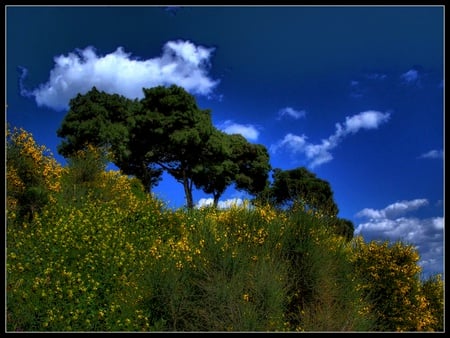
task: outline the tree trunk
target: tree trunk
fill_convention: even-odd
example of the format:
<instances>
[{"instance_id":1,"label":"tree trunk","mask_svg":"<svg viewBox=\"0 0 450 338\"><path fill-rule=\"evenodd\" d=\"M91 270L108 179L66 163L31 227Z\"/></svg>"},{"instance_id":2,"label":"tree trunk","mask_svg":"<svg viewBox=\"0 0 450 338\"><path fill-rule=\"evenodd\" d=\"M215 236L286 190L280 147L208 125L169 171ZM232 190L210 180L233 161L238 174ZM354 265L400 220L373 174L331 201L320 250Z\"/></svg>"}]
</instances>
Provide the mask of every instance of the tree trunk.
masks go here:
<instances>
[{"instance_id":1,"label":"tree trunk","mask_svg":"<svg viewBox=\"0 0 450 338\"><path fill-rule=\"evenodd\" d=\"M213 205L216 209L217 208L219 199L220 198L220 194L213 193L213 199L214 197Z\"/></svg>"},{"instance_id":2,"label":"tree trunk","mask_svg":"<svg viewBox=\"0 0 450 338\"><path fill-rule=\"evenodd\" d=\"M188 209L193 209L194 205L193 206L192 187L192 182L190 182L186 175L186 171L184 169L183 171L183 184L186 200L186 204Z\"/></svg>"}]
</instances>

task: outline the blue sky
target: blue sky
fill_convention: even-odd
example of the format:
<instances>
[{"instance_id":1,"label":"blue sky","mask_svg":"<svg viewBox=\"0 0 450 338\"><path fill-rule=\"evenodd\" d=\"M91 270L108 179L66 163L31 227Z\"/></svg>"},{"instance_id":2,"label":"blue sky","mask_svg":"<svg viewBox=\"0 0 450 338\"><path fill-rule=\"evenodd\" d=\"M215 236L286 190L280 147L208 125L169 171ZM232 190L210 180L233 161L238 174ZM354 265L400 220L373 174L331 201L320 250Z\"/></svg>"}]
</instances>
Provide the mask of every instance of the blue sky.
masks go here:
<instances>
[{"instance_id":1,"label":"blue sky","mask_svg":"<svg viewBox=\"0 0 450 338\"><path fill-rule=\"evenodd\" d=\"M358 6L252 6L168 7L146 6L94 7L6 6L6 120L10 125L24 128L33 134L37 142L50 148L57 159L65 163L55 149L60 142L55 133L67 111L69 99L95 85L98 89L132 98L142 98L142 87L178 84L194 95L201 109L210 109L215 127L230 133L241 133L251 142L266 145L273 168L288 169L304 166L329 183L340 211L338 216L353 221L357 233L367 240L401 240L418 246L424 274L443 273L444 246L444 6ZM184 206L183 186L165 175L163 181L153 190L172 207ZM222 204L247 198L244 193L229 188L222 198ZM195 190L193 199L200 205L208 204L210 196Z\"/></svg>"}]
</instances>

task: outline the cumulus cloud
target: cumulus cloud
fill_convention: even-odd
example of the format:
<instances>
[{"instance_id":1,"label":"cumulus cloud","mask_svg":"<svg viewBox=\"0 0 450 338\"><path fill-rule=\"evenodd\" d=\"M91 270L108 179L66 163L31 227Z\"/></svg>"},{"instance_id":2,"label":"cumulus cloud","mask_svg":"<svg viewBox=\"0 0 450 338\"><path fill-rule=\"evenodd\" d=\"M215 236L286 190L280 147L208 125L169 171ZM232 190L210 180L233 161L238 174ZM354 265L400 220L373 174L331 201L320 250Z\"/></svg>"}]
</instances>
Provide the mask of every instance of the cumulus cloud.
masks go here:
<instances>
[{"instance_id":1,"label":"cumulus cloud","mask_svg":"<svg viewBox=\"0 0 450 338\"><path fill-rule=\"evenodd\" d=\"M444 217L421 218L413 217L407 217L404 215L429 204L427 199L415 199L415 200L395 202L379 210L368 208L363 209L356 214L356 217L364 218L368 218L368 222L359 223L355 229L355 235L361 235L367 240L388 240L392 242L400 240L408 244L414 245L420 253L421 259L419 263L422 267L424 272L431 273L441 272L443 268L443 241Z\"/></svg>"},{"instance_id":2,"label":"cumulus cloud","mask_svg":"<svg viewBox=\"0 0 450 338\"><path fill-rule=\"evenodd\" d=\"M280 109L278 112L278 119L280 119L284 117L290 117L294 119L299 119L305 116L306 115L306 111L302 110L299 111L294 109L291 107L287 107Z\"/></svg>"},{"instance_id":3,"label":"cumulus cloud","mask_svg":"<svg viewBox=\"0 0 450 338\"><path fill-rule=\"evenodd\" d=\"M356 216L361 217L367 217L371 219L376 219L391 218L402 215L409 212L417 209L423 206L428 205L428 199L416 199L409 201L399 201L389 205L385 208L380 210L370 209L371 208L366 208L358 212Z\"/></svg>"},{"instance_id":4,"label":"cumulus cloud","mask_svg":"<svg viewBox=\"0 0 450 338\"><path fill-rule=\"evenodd\" d=\"M330 161L333 159L331 152L347 135L356 133L362 129L376 129L382 124L387 122L390 117L390 113L382 113L377 111L369 110L346 118L344 124L336 123L335 128L335 133L324 139L318 144L309 143L305 135L300 136L290 133L286 135L283 139L270 146L270 152L275 153L284 148L293 154L300 153L304 154L309 162L309 166L313 168Z\"/></svg>"},{"instance_id":5,"label":"cumulus cloud","mask_svg":"<svg viewBox=\"0 0 450 338\"><path fill-rule=\"evenodd\" d=\"M376 129L381 124L385 122L389 119L389 113L384 114L380 112L376 111L366 111L359 114L350 117L346 117L346 121L345 121L343 129L338 127L336 133L340 132L344 135L350 133L355 133L362 129Z\"/></svg>"},{"instance_id":6,"label":"cumulus cloud","mask_svg":"<svg viewBox=\"0 0 450 338\"><path fill-rule=\"evenodd\" d=\"M443 155L443 150L431 150L427 152L420 155L419 158L422 159L443 159L444 153Z\"/></svg>"},{"instance_id":7,"label":"cumulus cloud","mask_svg":"<svg viewBox=\"0 0 450 338\"><path fill-rule=\"evenodd\" d=\"M259 132L256 127L250 124L246 124L246 125L235 123L230 120L228 120L218 125L218 129L219 129L228 134L239 134L243 136L247 139L252 141L256 141L257 140L259 136Z\"/></svg>"},{"instance_id":8,"label":"cumulus cloud","mask_svg":"<svg viewBox=\"0 0 450 338\"><path fill-rule=\"evenodd\" d=\"M231 198L233 199L228 199L224 201L219 201L217 207L220 209L225 209L233 207L242 206L244 202L241 198ZM196 208L208 207L213 205L213 198L201 198L196 205Z\"/></svg>"},{"instance_id":9,"label":"cumulus cloud","mask_svg":"<svg viewBox=\"0 0 450 338\"><path fill-rule=\"evenodd\" d=\"M55 63L47 82L32 90L25 90L22 85L23 78L26 74L26 70L22 73L21 82L21 95L34 97L38 106L46 106L58 111L68 108L69 100L79 93L84 94L94 86L98 89L110 93L116 93L132 99L144 97L142 88L149 88L160 85L165 86L175 84L184 88L191 94L210 95L220 81L211 79L208 73L210 62L214 49L195 45L189 41L168 41L163 47L161 56L143 60L134 57L119 46L114 52L104 55L98 55L93 47L78 49L66 55L59 55L54 58Z\"/></svg>"}]
</instances>

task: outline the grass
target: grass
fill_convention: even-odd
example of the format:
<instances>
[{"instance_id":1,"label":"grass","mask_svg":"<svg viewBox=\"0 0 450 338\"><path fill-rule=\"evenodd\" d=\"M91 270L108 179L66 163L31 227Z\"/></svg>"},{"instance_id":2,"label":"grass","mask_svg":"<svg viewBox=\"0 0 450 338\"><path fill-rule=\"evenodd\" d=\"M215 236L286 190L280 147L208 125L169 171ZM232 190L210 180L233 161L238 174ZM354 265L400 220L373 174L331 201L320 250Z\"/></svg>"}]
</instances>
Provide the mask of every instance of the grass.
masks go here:
<instances>
[{"instance_id":1,"label":"grass","mask_svg":"<svg viewBox=\"0 0 450 338\"><path fill-rule=\"evenodd\" d=\"M274 332L293 331L369 331L377 329L374 304L361 285L370 281L361 279L367 270L374 271L367 262L355 265L355 257L360 257L369 246L356 245L334 234L327 220L301 211L291 212L277 211L268 205L235 207L224 210L209 208L189 210L184 209L172 210L150 195L135 197L131 194L101 200L88 198L74 206L57 202L48 204L28 222L15 218L13 213L8 214L7 237L7 331L81 331L85 332L108 331L240 331ZM414 312L417 318L425 310L417 306L401 314ZM376 246L382 255L388 247ZM429 328L435 317L429 317ZM436 290L433 284L426 289Z\"/></svg>"}]
</instances>

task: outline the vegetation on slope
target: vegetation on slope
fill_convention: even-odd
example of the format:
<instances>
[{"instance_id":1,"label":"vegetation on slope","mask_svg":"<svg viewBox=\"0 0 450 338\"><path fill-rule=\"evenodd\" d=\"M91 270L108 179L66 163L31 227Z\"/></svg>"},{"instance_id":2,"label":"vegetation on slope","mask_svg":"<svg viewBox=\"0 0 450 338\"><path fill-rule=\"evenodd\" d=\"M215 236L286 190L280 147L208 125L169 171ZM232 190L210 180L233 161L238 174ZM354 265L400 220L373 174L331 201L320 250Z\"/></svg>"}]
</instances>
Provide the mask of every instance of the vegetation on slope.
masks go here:
<instances>
[{"instance_id":1,"label":"vegetation on slope","mask_svg":"<svg viewBox=\"0 0 450 338\"><path fill-rule=\"evenodd\" d=\"M191 208L172 210L145 189L140 181L119 172L105 171L106 156L102 150L91 146L73 156L66 167L61 167L44 146L37 145L29 132L16 129L8 132L7 146L6 283L7 291L7 331L443 331L443 282L439 274L423 282L420 278L419 256L414 247L403 243L374 242L366 243L359 237L349 238L347 233L339 235L331 218L312 208L304 208L301 203L290 209L277 208L270 204L248 202L244 205L222 210L213 207L199 209Z\"/></svg>"}]
</instances>

